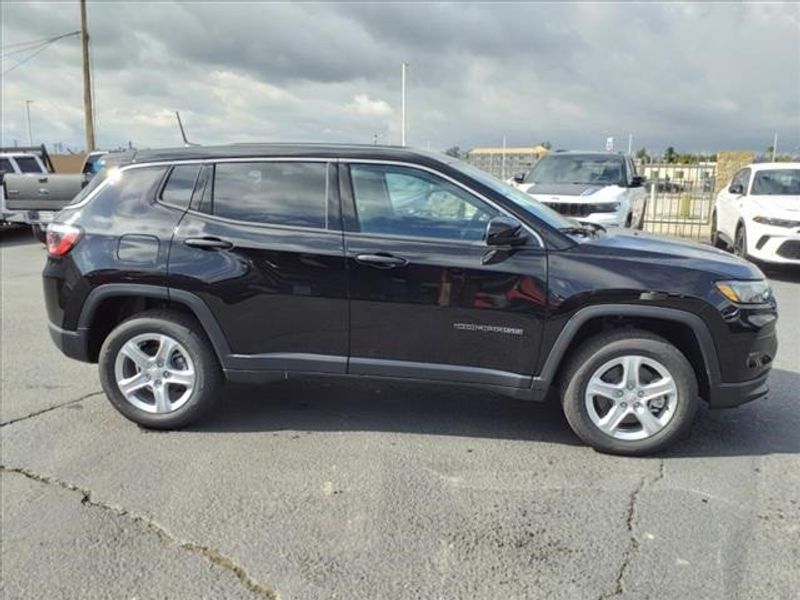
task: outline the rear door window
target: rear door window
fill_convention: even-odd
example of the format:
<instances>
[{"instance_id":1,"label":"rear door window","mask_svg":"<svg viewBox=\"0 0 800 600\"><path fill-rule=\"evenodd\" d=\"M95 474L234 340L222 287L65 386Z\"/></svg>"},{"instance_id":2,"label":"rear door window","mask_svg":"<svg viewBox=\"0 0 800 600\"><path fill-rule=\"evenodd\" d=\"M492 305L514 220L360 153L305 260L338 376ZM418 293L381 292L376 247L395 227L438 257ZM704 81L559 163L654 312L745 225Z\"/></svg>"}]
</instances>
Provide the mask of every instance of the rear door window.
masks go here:
<instances>
[{"instance_id":1,"label":"rear door window","mask_svg":"<svg viewBox=\"0 0 800 600\"><path fill-rule=\"evenodd\" d=\"M174 167L169 175L160 197L163 202L185 209L188 207L191 200L197 178L201 168L201 164L191 164L187 165L179 165Z\"/></svg>"},{"instance_id":2,"label":"rear door window","mask_svg":"<svg viewBox=\"0 0 800 600\"><path fill-rule=\"evenodd\" d=\"M41 167L36 158L30 156L26 156L22 157L18 156L15 160L19 168L22 173L42 173L43 171Z\"/></svg>"},{"instance_id":3,"label":"rear door window","mask_svg":"<svg viewBox=\"0 0 800 600\"><path fill-rule=\"evenodd\" d=\"M9 173L15 173L13 166L11 162L8 158L0 158L0 172Z\"/></svg>"},{"instance_id":4,"label":"rear door window","mask_svg":"<svg viewBox=\"0 0 800 600\"><path fill-rule=\"evenodd\" d=\"M265 162L233 162L216 164L213 181L213 193L210 206L203 202L206 211L220 217L242 221L272 225L291 226L322 229L327 227L327 162Z\"/></svg>"}]
</instances>

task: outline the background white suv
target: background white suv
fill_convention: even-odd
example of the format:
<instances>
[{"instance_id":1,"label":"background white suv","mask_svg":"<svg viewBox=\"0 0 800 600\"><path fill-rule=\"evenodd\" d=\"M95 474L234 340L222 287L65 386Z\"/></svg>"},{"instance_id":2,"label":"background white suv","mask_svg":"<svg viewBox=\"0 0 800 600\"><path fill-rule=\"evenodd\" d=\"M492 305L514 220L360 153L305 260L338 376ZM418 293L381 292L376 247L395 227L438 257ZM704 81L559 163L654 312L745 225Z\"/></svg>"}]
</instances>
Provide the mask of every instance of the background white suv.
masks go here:
<instances>
[{"instance_id":1,"label":"background white suv","mask_svg":"<svg viewBox=\"0 0 800 600\"><path fill-rule=\"evenodd\" d=\"M800 264L800 162L752 164L736 173L727 187L718 193L712 217L712 241L716 246L730 246L737 255L765 262L785 264Z\"/></svg>"},{"instance_id":2,"label":"background white suv","mask_svg":"<svg viewBox=\"0 0 800 600\"><path fill-rule=\"evenodd\" d=\"M599 224L608 227L632 227L641 229L644 222L647 194L643 185L643 178L637 175L634 164L628 156L604 152L564 152L558 151L541 158L527 174L523 173L514 176L511 185L566 216Z\"/></svg>"}]
</instances>

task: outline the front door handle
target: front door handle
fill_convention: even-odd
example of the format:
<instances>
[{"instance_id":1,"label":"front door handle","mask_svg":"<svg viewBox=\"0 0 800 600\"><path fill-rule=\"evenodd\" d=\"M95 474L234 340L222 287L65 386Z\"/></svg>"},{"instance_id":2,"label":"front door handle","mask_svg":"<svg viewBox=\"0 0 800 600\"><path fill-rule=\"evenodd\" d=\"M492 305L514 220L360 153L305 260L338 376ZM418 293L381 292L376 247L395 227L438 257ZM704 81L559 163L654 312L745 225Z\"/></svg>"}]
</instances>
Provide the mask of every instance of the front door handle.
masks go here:
<instances>
[{"instance_id":1,"label":"front door handle","mask_svg":"<svg viewBox=\"0 0 800 600\"><path fill-rule=\"evenodd\" d=\"M408 260L400 257L396 257L389 254L380 253L376 254L359 254L355 256L356 262L382 269L388 269L405 266L408 264Z\"/></svg>"},{"instance_id":2,"label":"front door handle","mask_svg":"<svg viewBox=\"0 0 800 600\"><path fill-rule=\"evenodd\" d=\"M233 247L233 243L219 238L209 237L205 237L201 238L187 238L184 242L185 245L202 249L229 249Z\"/></svg>"}]
</instances>

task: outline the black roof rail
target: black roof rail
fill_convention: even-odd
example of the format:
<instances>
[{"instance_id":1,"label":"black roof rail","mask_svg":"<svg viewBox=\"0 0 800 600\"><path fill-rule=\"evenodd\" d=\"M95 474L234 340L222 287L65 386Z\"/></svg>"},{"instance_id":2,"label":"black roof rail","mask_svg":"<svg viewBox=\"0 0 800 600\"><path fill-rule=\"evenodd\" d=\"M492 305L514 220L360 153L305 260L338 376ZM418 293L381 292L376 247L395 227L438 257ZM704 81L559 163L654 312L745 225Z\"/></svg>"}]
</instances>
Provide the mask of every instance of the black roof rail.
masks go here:
<instances>
[{"instance_id":1,"label":"black roof rail","mask_svg":"<svg viewBox=\"0 0 800 600\"><path fill-rule=\"evenodd\" d=\"M54 173L55 169L51 159L44 144L37 146L24 146L4 147L0 147L0 153L13 153L36 154L41 158L46 168L49 172Z\"/></svg>"}]
</instances>

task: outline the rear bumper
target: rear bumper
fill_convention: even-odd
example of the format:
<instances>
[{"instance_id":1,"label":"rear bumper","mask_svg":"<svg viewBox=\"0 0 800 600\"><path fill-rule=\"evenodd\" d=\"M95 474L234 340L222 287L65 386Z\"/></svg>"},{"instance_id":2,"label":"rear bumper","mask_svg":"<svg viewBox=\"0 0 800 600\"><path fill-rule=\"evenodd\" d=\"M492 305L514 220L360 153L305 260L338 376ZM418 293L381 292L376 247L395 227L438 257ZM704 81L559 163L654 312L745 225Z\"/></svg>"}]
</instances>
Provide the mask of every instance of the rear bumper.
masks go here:
<instances>
[{"instance_id":1,"label":"rear bumper","mask_svg":"<svg viewBox=\"0 0 800 600\"><path fill-rule=\"evenodd\" d=\"M82 329L75 331L66 330L61 328L50 322L48 325L50 336L54 343L64 354L70 358L84 362L91 362L88 353L88 330Z\"/></svg>"},{"instance_id":2,"label":"rear bumper","mask_svg":"<svg viewBox=\"0 0 800 600\"><path fill-rule=\"evenodd\" d=\"M742 382L732 383L720 383L710 389L709 405L711 409L724 408L733 408L760 398L766 396L769 390L767 381L769 374L769 370L758 377L754 379Z\"/></svg>"}]
</instances>

